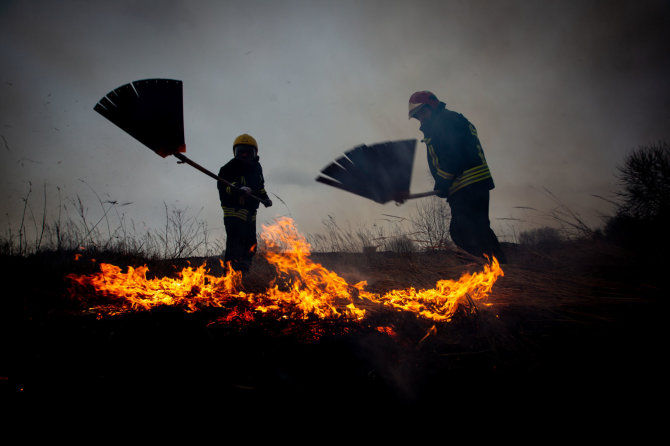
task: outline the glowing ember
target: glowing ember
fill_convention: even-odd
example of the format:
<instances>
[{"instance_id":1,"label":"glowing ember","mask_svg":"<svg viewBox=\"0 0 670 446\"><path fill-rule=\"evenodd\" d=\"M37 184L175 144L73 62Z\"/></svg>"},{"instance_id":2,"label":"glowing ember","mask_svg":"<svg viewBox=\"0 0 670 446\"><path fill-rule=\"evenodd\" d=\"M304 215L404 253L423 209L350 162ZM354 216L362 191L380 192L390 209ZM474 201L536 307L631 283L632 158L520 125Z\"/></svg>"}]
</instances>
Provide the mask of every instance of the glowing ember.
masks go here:
<instances>
[{"instance_id":1,"label":"glowing ember","mask_svg":"<svg viewBox=\"0 0 670 446\"><path fill-rule=\"evenodd\" d=\"M106 299L105 303L90 308L102 315L112 315L130 311L145 310L164 305L178 306L191 313L205 307L222 307L231 310L222 320L229 321L235 320L252 321L255 313L270 313L286 318L305 319L309 318L359 320L363 319L366 311L363 306L379 305L416 314L424 318L439 322L449 321L461 303L468 299L480 300L488 296L495 282L503 273L496 258L479 273L465 274L458 280L440 280L434 289L422 290L409 289L391 291L381 295L365 291L366 281L350 285L343 278L310 259L310 246L302 235L298 233L291 219L282 217L272 226L263 226L264 231L261 236L267 248L265 255L269 263L276 269L277 279L262 293L247 293L242 290L242 275L228 266L225 275L219 277L209 274L205 265L184 268L175 279L166 277L147 279L148 267L129 268L124 274L118 266L101 263L101 272L86 276L69 275L70 279L84 287L92 287L97 295ZM73 289L72 293L77 296L77 290Z\"/></svg>"},{"instance_id":2,"label":"glowing ember","mask_svg":"<svg viewBox=\"0 0 670 446\"><path fill-rule=\"evenodd\" d=\"M396 334L395 330L391 327L383 326L379 326L381 327L376 327L376 328L378 332L386 334L393 337L394 336L396 336Z\"/></svg>"}]
</instances>

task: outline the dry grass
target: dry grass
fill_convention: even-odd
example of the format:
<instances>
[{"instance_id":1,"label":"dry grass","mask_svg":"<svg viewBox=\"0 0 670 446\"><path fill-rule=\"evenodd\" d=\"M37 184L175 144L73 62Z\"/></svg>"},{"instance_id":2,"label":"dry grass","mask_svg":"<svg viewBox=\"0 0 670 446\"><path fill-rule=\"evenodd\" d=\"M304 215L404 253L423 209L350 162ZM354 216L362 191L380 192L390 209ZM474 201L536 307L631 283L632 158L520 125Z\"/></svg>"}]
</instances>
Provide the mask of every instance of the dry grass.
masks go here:
<instances>
[{"instance_id":1,"label":"dry grass","mask_svg":"<svg viewBox=\"0 0 670 446\"><path fill-rule=\"evenodd\" d=\"M163 204L164 210L164 224L158 227L148 227L142 222L137 222L126 213L132 203L118 201L99 194L84 182L93 198L94 205L80 194L66 198L60 196L60 188L56 188L57 198L54 203L49 202L46 183L41 197L35 197L31 182L23 199L22 212L16 223L11 222L9 214L5 229L0 235L0 254L14 256L26 256L46 252L58 252L85 251L97 253L142 257L153 260L160 259L177 259L199 255L207 256L222 253L224 242L212 238L206 222L199 217L199 212Z\"/></svg>"}]
</instances>

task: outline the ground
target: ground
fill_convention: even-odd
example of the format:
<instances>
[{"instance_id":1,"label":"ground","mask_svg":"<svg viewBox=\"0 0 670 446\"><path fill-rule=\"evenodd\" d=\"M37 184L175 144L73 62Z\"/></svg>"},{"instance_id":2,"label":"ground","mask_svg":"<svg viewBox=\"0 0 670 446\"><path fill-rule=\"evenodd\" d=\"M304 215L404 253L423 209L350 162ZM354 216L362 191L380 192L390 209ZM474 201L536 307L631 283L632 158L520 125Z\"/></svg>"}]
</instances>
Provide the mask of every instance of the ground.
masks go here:
<instances>
[{"instance_id":1,"label":"ground","mask_svg":"<svg viewBox=\"0 0 670 446\"><path fill-rule=\"evenodd\" d=\"M21 401L80 396L144 399L158 394L222 399L250 404L287 401L393 404L411 407L448 401L519 401L547 405L563 403L577 407L646 408L659 399L666 372L663 325L665 290L662 264L636 256L602 240L581 240L548 247L506 246L509 259L487 302L465 307L448 323L436 323L405 313L372 307L363 322L275 320L270 318L231 324L217 323L221 309L207 309L192 313L168 307L99 319L68 296L68 274L93 272L97 265L85 256L76 262L73 253L44 253L25 258L2 256L2 352L0 390L4 396ZM313 254L312 258L354 283L366 279L370 291L379 292L411 286L429 289L438 279L457 278L464 272L481 271L481 263L454 251L425 253ZM273 274L260 256L245 284L251 290L263 288ZM147 263L154 274L172 274L186 263L157 261ZM147 260L107 254L103 260L121 265L144 265ZM392 327L393 334L382 333L377 327Z\"/></svg>"}]
</instances>

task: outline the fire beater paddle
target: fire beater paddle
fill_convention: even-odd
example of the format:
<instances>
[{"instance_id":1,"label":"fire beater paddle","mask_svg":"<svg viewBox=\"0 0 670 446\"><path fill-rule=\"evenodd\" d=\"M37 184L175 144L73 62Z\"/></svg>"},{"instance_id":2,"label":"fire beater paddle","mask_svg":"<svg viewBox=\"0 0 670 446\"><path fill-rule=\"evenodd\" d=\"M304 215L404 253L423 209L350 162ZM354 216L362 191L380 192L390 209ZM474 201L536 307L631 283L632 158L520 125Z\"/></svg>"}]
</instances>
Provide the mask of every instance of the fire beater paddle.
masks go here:
<instances>
[{"instance_id":1,"label":"fire beater paddle","mask_svg":"<svg viewBox=\"0 0 670 446\"><path fill-rule=\"evenodd\" d=\"M361 145L353 148L321 170L321 175L317 177L316 181L356 194L382 204L393 201L400 205L404 200L436 195L439 191L434 191L412 194L409 191L416 145L416 139L409 139L379 143L371 145Z\"/></svg>"},{"instance_id":2,"label":"fire beater paddle","mask_svg":"<svg viewBox=\"0 0 670 446\"><path fill-rule=\"evenodd\" d=\"M170 79L143 79L126 84L113 90L106 95L95 105L94 110L103 116L140 142L162 157L173 155L182 163L186 163L207 175L235 189L239 188L191 160L184 154L186 150L184 134L183 113L183 90L182 81ZM250 197L262 202L264 200L250 193Z\"/></svg>"}]
</instances>

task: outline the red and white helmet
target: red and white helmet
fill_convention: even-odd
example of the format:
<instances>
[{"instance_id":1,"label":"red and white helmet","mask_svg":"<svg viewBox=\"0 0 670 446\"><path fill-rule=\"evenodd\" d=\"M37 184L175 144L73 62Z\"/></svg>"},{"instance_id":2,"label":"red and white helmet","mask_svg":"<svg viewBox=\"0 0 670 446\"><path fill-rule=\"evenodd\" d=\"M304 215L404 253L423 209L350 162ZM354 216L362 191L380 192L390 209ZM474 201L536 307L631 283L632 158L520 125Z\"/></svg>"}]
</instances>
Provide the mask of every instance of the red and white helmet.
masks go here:
<instances>
[{"instance_id":1,"label":"red and white helmet","mask_svg":"<svg viewBox=\"0 0 670 446\"><path fill-rule=\"evenodd\" d=\"M434 109L438 108L439 101L433 93L429 91L419 91L412 94L409 100L409 118L411 119L422 106L427 105Z\"/></svg>"}]
</instances>

